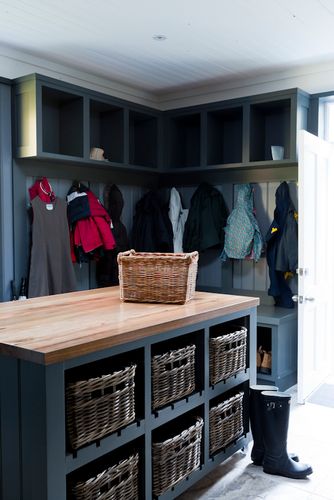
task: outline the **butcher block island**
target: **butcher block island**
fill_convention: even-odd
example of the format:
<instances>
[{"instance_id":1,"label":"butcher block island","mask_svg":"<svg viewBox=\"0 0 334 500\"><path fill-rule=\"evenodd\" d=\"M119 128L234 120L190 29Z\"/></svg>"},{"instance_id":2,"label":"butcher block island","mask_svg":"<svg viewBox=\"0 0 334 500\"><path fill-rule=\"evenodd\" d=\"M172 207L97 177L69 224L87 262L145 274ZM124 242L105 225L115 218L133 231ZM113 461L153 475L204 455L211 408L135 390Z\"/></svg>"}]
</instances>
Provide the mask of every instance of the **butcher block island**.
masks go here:
<instances>
[{"instance_id":1,"label":"butcher block island","mask_svg":"<svg viewBox=\"0 0 334 500\"><path fill-rule=\"evenodd\" d=\"M6 500L61 500L99 498L137 498L147 500L154 498L175 498L219 464L249 441L248 394L249 385L256 382L256 308L259 302L257 298L202 292L195 292L194 298L184 305L121 302L119 287L112 287L0 304L1 432L1 499Z\"/></svg>"}]
</instances>

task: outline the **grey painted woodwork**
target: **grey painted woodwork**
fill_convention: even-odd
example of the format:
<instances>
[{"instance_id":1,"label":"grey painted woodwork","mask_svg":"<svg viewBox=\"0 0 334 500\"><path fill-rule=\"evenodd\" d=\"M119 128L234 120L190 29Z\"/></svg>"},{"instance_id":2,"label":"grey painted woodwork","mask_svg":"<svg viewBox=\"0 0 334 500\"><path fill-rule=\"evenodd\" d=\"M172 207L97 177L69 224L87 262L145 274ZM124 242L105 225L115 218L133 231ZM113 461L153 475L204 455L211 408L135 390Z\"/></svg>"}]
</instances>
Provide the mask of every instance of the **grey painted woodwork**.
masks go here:
<instances>
[{"instance_id":1,"label":"grey painted woodwork","mask_svg":"<svg viewBox=\"0 0 334 500\"><path fill-rule=\"evenodd\" d=\"M252 182L255 187L255 202L261 229L265 232L273 213L275 189L282 180L288 180L293 189L297 178L296 133L300 128L316 128L318 123L314 118L319 103L315 98L309 102L314 119L307 122L309 101L307 94L295 89L170 111L164 113L38 75L34 75L14 81L15 160L11 171L10 129L7 125L10 117L10 90L8 85L0 85L0 138L1 142L0 197L1 230L0 243L1 299L9 300L9 284L15 272L16 281L27 274L29 243L29 227L27 223L27 189L37 177L47 175L59 196L64 196L73 178L91 185L101 200L105 183L117 183L122 190L125 201L123 221L130 233L135 203L147 190L158 185L177 186L188 208L195 187L202 181L208 181L221 190L229 207L233 206L235 186L239 183ZM146 405L144 420L130 426L118 435L105 438L98 447L90 446L79 451L76 457L64 455L64 424L60 425L52 437L48 425L55 425L63 410L63 388L58 383L73 363L42 371L33 366L1 360L3 373L11 373L10 383L6 385L2 376L1 430L3 479L2 488L4 500L36 500L61 500L66 487L65 476L117 448L136 441L145 451L145 480L141 477L142 498L150 498L152 431L158 427L200 406L203 417L208 418L210 398L219 396L232 387L256 381L255 364L247 373L220 387L208 388L209 367L206 362L203 367L205 390L161 411L153 418L150 411L150 345L144 347ZM260 296L263 304L271 304L267 293L268 275L264 258L257 264L246 262L221 264L216 249L200 255L199 288L211 291ZM273 368L271 376L265 376L263 382L281 384L281 388L291 386L295 377L295 369L286 349L296 333L296 311L287 312L288 321L275 319L275 311L259 317L258 327L265 329L272 342ZM44 410L44 416L30 438L28 428L32 422L27 396L22 396L24 423L20 422L18 402L21 372L25 374L23 385L29 394L29 382L36 381L36 389L31 394L34 405ZM201 469L162 498L174 498L242 445L243 440L211 459L205 458ZM94 287L94 265L77 269L79 289ZM43 463L36 451L21 480L20 460L34 450L32 439L42 448ZM271 161L270 145L278 140L286 148L283 161ZM89 159L90 147L104 147L108 163ZM118 355L119 349L96 354L96 358ZM55 465L49 462L49 439L56 458ZM256 335L250 335L250 353L256 351ZM250 312L251 333L256 329L256 316ZM56 394L53 402L48 392L37 390L44 385ZM38 487L28 478L35 480L38 474L46 474ZM208 458L208 433L207 428L203 455ZM202 325L204 338L209 337L209 325ZM11 422L11 433L4 433L5 422ZM87 358L77 360L78 365L94 360ZM7 453L11 455L14 465L9 467ZM130 344L123 349L135 349L140 345ZM170 335L184 335L184 330ZM205 358L209 356L205 342ZM14 221L14 244L12 231ZM283 365L278 364L281 356Z\"/></svg>"},{"instance_id":2,"label":"grey painted woodwork","mask_svg":"<svg viewBox=\"0 0 334 500\"><path fill-rule=\"evenodd\" d=\"M261 229L264 235L273 215L276 186L283 180L289 180L291 186L297 179L296 146L296 133L299 128L306 128L309 96L298 89L294 89L169 111L163 113L39 75L31 75L15 80L14 114L17 140L16 155L23 159L15 159L14 166L15 261L16 279L27 274L28 244L25 210L22 209L27 187L24 177L29 174L34 178L43 174L52 179L84 179L96 185L101 193L106 182L117 182L122 190L137 192L138 185L148 189L157 185L176 186L183 192L193 192L198 183L206 179L222 191L231 209L233 205L235 185L239 183L252 182L255 188L255 202ZM268 274L264 257L257 265L251 262L230 262L222 267L217 251L211 250L201 256L198 285L202 288L233 293L258 293L267 305L273 302L266 294L268 287ZM94 286L94 264L77 270L79 289ZM271 161L270 146L275 141L285 146L285 160ZM95 146L103 147L110 162L89 160L90 148ZM133 212L126 224L129 234L132 227ZM68 108L76 118L67 119ZM133 210L134 205L129 205L126 195L126 206ZM37 158L35 162L26 156ZM190 205L190 194L186 206Z\"/></svg>"},{"instance_id":3,"label":"grey painted woodwork","mask_svg":"<svg viewBox=\"0 0 334 500\"><path fill-rule=\"evenodd\" d=\"M297 311L293 309L280 308L262 305L258 307L257 332L257 347L261 346L267 351L271 351L272 355L272 365L270 373L257 372L257 383L262 384L269 384L276 385L282 392L296 384L297 380L297 336L298 332L297 321Z\"/></svg>"},{"instance_id":4,"label":"grey painted woodwork","mask_svg":"<svg viewBox=\"0 0 334 500\"><path fill-rule=\"evenodd\" d=\"M14 275L13 221L12 200L13 181L12 183L12 153L11 146L12 142L11 131L11 88L8 84L0 82L0 300L10 300L11 296L10 283Z\"/></svg>"},{"instance_id":5,"label":"grey painted woodwork","mask_svg":"<svg viewBox=\"0 0 334 500\"><path fill-rule=\"evenodd\" d=\"M6 500L63 500L70 498L67 492L70 482L82 477L84 469L97 466L98 461L103 460L102 469L115 460L119 453L131 453L134 448L140 452L139 483L140 499L147 500L152 499L152 442L160 437L160 431L168 427L171 434L175 433L174 427L180 422L200 414L205 421L201 462L201 467L158 498L171 499L180 494L247 443L249 439L248 404L248 387L256 381L255 359L256 343L256 308L250 308L160 334L66 361L45 366L4 356L0 357L0 403L1 471L1 499ZM89 376L90 363L108 361L111 367L116 356L125 355L126 362L132 359L142 366L139 377L136 381L136 422L99 440L83 447L73 453L66 447L65 388L68 375L72 369ZM192 338L196 343L196 380L195 393L155 411L151 411L151 357L154 352L187 342ZM209 379L209 338L227 322L248 327L247 369L211 387ZM244 435L213 455L209 456L209 406L240 390L244 391L243 413Z\"/></svg>"}]
</instances>

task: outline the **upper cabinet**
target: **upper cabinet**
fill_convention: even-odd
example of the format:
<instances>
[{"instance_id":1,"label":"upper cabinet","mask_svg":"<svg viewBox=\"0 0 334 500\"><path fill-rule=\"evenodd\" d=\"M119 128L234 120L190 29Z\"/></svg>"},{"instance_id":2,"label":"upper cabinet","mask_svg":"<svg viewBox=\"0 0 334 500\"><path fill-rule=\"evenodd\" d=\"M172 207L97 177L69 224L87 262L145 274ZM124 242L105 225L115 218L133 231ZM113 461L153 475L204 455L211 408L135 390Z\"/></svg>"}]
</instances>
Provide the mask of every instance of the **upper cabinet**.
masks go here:
<instances>
[{"instance_id":1,"label":"upper cabinet","mask_svg":"<svg viewBox=\"0 0 334 500\"><path fill-rule=\"evenodd\" d=\"M89 141L90 151L94 148L99 148L104 150L104 158L111 162L124 163L124 108L96 99L90 99L89 116L90 120L89 122L90 128Z\"/></svg>"},{"instance_id":2,"label":"upper cabinet","mask_svg":"<svg viewBox=\"0 0 334 500\"><path fill-rule=\"evenodd\" d=\"M37 145L41 147L41 153L48 153L58 155L72 156L78 158L82 158L84 150L83 146L84 142L83 116L84 102L83 96L49 87L43 86L41 88L42 105L41 108L41 144L39 144L39 139L37 135ZM37 114L36 120L39 126Z\"/></svg>"},{"instance_id":3,"label":"upper cabinet","mask_svg":"<svg viewBox=\"0 0 334 500\"><path fill-rule=\"evenodd\" d=\"M203 169L210 169L267 166L297 162L296 138L298 129L307 129L307 118L309 102L309 95L295 88L291 90L276 92L204 105L170 111L166 112L165 125L165 169L188 169L193 167ZM272 146L280 146L272 152Z\"/></svg>"},{"instance_id":4,"label":"upper cabinet","mask_svg":"<svg viewBox=\"0 0 334 500\"><path fill-rule=\"evenodd\" d=\"M162 119L162 113L152 109L39 75L35 74L14 80L14 94L15 152L17 158L30 157L95 164L103 162L104 166L130 167L141 170L158 169L158 137L159 123Z\"/></svg>"},{"instance_id":5,"label":"upper cabinet","mask_svg":"<svg viewBox=\"0 0 334 500\"><path fill-rule=\"evenodd\" d=\"M307 128L309 95L297 89L293 89L167 111L163 112L39 75L35 74L14 80L15 153L17 158L31 157L64 161L97 164L135 170L162 172L198 170L212 170L278 166L297 162L297 130Z\"/></svg>"},{"instance_id":6,"label":"upper cabinet","mask_svg":"<svg viewBox=\"0 0 334 500\"><path fill-rule=\"evenodd\" d=\"M201 112L189 113L185 112L184 114L177 114L171 117L167 116L165 120L165 124L167 132L166 142L166 168L175 168L192 167L200 165L201 161Z\"/></svg>"},{"instance_id":7,"label":"upper cabinet","mask_svg":"<svg viewBox=\"0 0 334 500\"><path fill-rule=\"evenodd\" d=\"M206 165L214 165L236 163L242 163L243 131L243 108L240 106L229 108L216 110L207 112L207 130L206 132L207 150Z\"/></svg>"}]
</instances>

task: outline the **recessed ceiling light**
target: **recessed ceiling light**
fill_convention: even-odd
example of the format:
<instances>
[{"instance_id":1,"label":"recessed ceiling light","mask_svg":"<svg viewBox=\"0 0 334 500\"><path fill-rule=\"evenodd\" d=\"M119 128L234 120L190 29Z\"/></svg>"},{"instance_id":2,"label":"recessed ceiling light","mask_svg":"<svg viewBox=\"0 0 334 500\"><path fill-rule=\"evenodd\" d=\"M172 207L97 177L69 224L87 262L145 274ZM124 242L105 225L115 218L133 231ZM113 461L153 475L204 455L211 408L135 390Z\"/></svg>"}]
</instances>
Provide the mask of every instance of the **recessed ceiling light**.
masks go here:
<instances>
[{"instance_id":1,"label":"recessed ceiling light","mask_svg":"<svg viewBox=\"0 0 334 500\"><path fill-rule=\"evenodd\" d=\"M167 36L160 34L156 34L158 35L153 35L153 40L158 41L165 41L167 38Z\"/></svg>"}]
</instances>

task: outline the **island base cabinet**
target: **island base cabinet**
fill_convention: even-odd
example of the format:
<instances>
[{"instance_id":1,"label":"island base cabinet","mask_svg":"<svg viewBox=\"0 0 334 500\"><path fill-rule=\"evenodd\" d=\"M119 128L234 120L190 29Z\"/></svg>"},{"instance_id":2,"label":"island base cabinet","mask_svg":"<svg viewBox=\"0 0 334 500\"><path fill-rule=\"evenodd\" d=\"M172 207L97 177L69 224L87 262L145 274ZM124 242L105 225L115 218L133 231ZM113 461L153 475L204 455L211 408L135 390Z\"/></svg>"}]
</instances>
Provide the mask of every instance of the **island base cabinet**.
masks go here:
<instances>
[{"instance_id":1,"label":"island base cabinet","mask_svg":"<svg viewBox=\"0 0 334 500\"><path fill-rule=\"evenodd\" d=\"M176 328L162 328L161 332L51 364L30 361L0 354L1 500L77 500L123 498L146 500L159 499L174 499L218 465L247 444L250 439L248 401L249 385L255 383L256 371L256 307L247 307L218 316L210 315ZM214 383L210 380L211 338L234 334L242 331L242 362L236 370L228 370L222 378ZM73 401L68 398L68 387L79 391L80 405L87 405L87 412L96 411L96 419L106 420L106 429L77 441L75 447L71 441L68 416L69 406ZM131 400L131 418L109 428L108 400L111 406L120 404L114 393L124 394ZM152 394L158 390L153 379L161 374L177 386L174 394L156 404ZM95 418L86 420L84 411L75 417L84 421L80 426L72 419L71 424L80 433L88 432ZM156 359L164 362L156 373L154 366ZM234 347L240 352L240 341L236 338ZM130 382L131 387L130 396L127 390ZM190 388L185 390L190 380Z\"/></svg>"}]
</instances>

